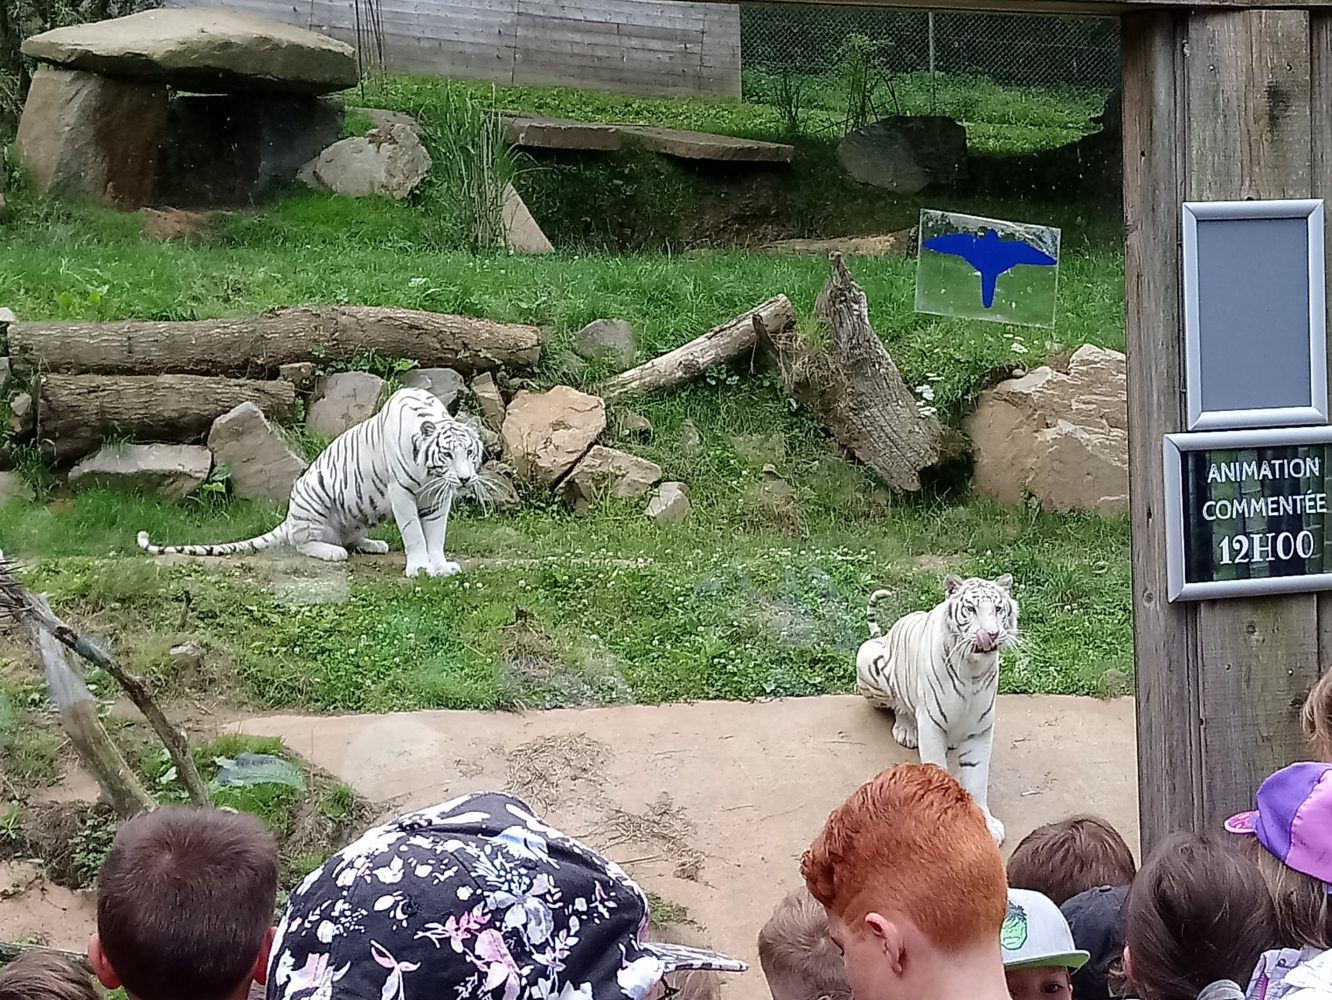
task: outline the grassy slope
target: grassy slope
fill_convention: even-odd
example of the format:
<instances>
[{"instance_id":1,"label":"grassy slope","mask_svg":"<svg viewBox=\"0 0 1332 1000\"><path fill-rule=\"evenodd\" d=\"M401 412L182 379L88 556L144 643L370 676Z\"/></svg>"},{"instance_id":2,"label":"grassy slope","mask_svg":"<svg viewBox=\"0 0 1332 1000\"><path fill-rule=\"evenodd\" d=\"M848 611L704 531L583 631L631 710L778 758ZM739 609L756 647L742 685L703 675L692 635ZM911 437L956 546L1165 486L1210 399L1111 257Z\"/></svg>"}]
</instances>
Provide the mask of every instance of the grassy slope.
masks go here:
<instances>
[{"instance_id":1,"label":"grassy slope","mask_svg":"<svg viewBox=\"0 0 1332 1000\"><path fill-rule=\"evenodd\" d=\"M165 650L177 638L203 638L215 649L214 693L268 706L345 710L444 706L467 707L796 694L847 689L866 590L885 583L896 590L889 614L933 603L945 560L967 572L1016 573L1028 637L1003 679L1007 690L1109 693L1130 669L1126 528L1121 522L1055 517L924 498L885 509L884 498L864 471L833 457L821 428L783 399L771 377L721 374L639 408L658 429L653 443L626 445L690 484L695 512L684 529L659 531L634 508L608 507L579 520L546 503L504 520L460 516L451 539L460 554L534 558L540 565L477 569L460 580L407 583L390 571L357 567L349 605L284 606L248 571L216 576L195 567L155 568L131 552L139 527L174 542L243 537L272 524L280 512L242 504L175 507L100 494L0 511L0 538L7 550L42 558L31 580L77 618L116 637L123 655L168 686ZM592 384L601 372L569 368L565 346L580 325L604 315L633 321L644 356L668 349L780 290L806 318L826 274L826 261L724 253L703 256L568 254L547 258L478 258L445 249L434 208L443 193L428 190L415 205L347 202L301 193L265 214L236 217L211 241L159 246L142 241L137 219L89 208L62 208L17 196L0 255L0 300L27 319L202 318L303 301L398 305L538 323L551 329L542 380ZM1045 355L1048 338L1122 348L1122 277L1113 208L986 203L1002 216L1056 221L1065 228L1058 327L1050 332L939 320L912 312L913 263L897 259L851 262L869 297L874 321L912 385L929 386L944 418L959 420L990 369ZM639 121L774 137L781 121L772 109L511 89L496 95L499 105L602 120ZM1083 128L1089 104L1030 98L1026 124L1009 120L1023 104L972 97L991 134L1017 136ZM909 220L915 206L861 191L854 204L863 232ZM429 114L439 82L401 81L372 102ZM820 228L845 221L840 184L827 172L801 180L802 198L824 187ZM770 460L797 490L794 504L766 499L758 489L760 468ZM686 418L702 431L702 448L690 454L677 437ZM629 568L608 561L637 556L651 561Z\"/></svg>"}]
</instances>

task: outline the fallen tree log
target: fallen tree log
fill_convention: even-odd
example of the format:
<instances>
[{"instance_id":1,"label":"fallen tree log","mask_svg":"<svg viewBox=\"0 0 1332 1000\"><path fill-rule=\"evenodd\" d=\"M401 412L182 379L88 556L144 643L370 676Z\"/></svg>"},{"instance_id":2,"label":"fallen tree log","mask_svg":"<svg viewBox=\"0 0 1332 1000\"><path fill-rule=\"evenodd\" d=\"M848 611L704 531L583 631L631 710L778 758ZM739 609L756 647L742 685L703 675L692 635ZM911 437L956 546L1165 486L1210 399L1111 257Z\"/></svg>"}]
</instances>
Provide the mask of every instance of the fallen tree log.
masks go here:
<instances>
[{"instance_id":1,"label":"fallen tree log","mask_svg":"<svg viewBox=\"0 0 1332 1000\"><path fill-rule=\"evenodd\" d=\"M266 416L279 421L291 420L295 413L296 391L291 382L212 378L190 375L122 376L43 374L37 384L36 438L45 452L59 462L72 461L93 451L107 438L130 437L143 442L189 442L205 439L215 419L244 402L254 402Z\"/></svg>"},{"instance_id":2,"label":"fallen tree log","mask_svg":"<svg viewBox=\"0 0 1332 1000\"><path fill-rule=\"evenodd\" d=\"M281 365L301 362L350 363L372 352L382 358L410 358L423 367L452 367L465 374L501 367L531 368L539 360L541 333L536 327L458 316L391 308L347 306L283 308L252 316L217 320L96 323L11 323L7 332L13 369L26 373L129 375L151 373L170 373L221 376L271 377Z\"/></svg>"},{"instance_id":3,"label":"fallen tree log","mask_svg":"<svg viewBox=\"0 0 1332 1000\"><path fill-rule=\"evenodd\" d=\"M778 295L676 349L611 378L600 389L603 398L613 398L664 390L696 378L712 366L729 360L756 347L758 327L768 331L785 331L795 326L794 309L785 295Z\"/></svg>"},{"instance_id":4,"label":"fallen tree log","mask_svg":"<svg viewBox=\"0 0 1332 1000\"><path fill-rule=\"evenodd\" d=\"M831 330L827 346L812 347L792 328L763 331L779 367L785 390L820 418L834 438L893 487L909 491L920 489L919 472L939 462L941 429L934 416L921 412L918 402L870 325L866 295L851 277L840 253L831 254L833 275L816 302L815 315Z\"/></svg>"}]
</instances>

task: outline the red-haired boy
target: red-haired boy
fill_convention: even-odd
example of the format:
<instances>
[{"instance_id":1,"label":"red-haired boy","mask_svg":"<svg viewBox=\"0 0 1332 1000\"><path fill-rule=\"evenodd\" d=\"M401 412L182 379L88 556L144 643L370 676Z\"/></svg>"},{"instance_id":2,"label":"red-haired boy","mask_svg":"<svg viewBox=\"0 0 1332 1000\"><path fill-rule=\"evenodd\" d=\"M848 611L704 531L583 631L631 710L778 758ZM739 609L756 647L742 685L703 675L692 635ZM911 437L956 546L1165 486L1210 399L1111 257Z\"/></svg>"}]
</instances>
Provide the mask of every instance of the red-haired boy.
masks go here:
<instances>
[{"instance_id":1,"label":"red-haired boy","mask_svg":"<svg viewBox=\"0 0 1332 1000\"><path fill-rule=\"evenodd\" d=\"M904 764L885 771L859 789L829 817L824 828L802 859L801 871L810 892L827 911L830 934L842 953L855 1000L1008 1000L999 933L1008 908L1004 865L981 811L957 781L936 765Z\"/></svg>"}]
</instances>

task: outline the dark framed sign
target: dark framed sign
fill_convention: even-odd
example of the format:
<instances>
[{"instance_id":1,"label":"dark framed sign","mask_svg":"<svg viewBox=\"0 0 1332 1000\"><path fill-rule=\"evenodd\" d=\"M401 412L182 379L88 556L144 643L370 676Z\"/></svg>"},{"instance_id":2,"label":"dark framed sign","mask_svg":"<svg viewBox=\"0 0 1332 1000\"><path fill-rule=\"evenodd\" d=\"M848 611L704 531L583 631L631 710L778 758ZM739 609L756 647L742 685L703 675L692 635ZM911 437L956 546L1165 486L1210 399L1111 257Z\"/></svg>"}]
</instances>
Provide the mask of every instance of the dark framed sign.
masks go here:
<instances>
[{"instance_id":1,"label":"dark framed sign","mask_svg":"<svg viewBox=\"0 0 1332 1000\"><path fill-rule=\"evenodd\" d=\"M1223 431L1166 435L1163 442L1166 497L1165 514L1168 600L1175 601L1325 590L1332 588L1332 427Z\"/></svg>"},{"instance_id":2,"label":"dark framed sign","mask_svg":"<svg viewBox=\"0 0 1332 1000\"><path fill-rule=\"evenodd\" d=\"M1325 424L1328 418L1325 282L1324 208L1321 199L1184 203L1182 240L1186 393L1189 431Z\"/></svg>"}]
</instances>

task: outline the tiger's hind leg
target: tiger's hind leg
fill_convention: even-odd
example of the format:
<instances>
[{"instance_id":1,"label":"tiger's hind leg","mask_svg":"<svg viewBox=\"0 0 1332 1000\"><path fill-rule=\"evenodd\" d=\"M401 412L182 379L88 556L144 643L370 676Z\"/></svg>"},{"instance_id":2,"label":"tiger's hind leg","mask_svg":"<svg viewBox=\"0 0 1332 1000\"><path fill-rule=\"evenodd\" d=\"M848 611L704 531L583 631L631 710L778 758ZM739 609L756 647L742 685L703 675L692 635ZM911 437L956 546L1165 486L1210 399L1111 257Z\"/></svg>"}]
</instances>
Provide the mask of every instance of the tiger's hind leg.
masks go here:
<instances>
[{"instance_id":1,"label":"tiger's hind leg","mask_svg":"<svg viewBox=\"0 0 1332 1000\"><path fill-rule=\"evenodd\" d=\"M342 562L348 560L348 551L344 547L320 541L306 541L296 545L297 552L303 555L329 562Z\"/></svg>"}]
</instances>

